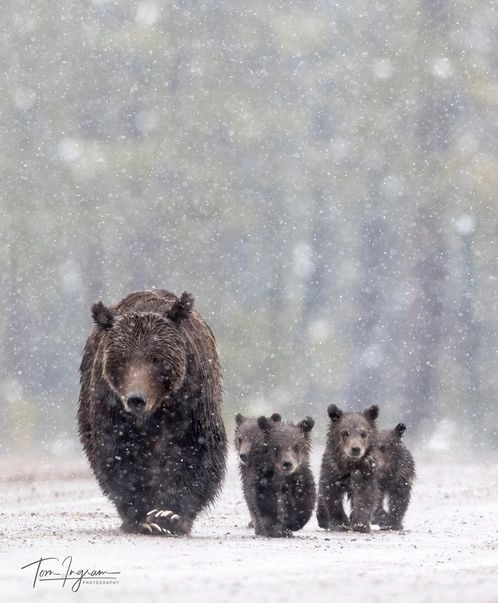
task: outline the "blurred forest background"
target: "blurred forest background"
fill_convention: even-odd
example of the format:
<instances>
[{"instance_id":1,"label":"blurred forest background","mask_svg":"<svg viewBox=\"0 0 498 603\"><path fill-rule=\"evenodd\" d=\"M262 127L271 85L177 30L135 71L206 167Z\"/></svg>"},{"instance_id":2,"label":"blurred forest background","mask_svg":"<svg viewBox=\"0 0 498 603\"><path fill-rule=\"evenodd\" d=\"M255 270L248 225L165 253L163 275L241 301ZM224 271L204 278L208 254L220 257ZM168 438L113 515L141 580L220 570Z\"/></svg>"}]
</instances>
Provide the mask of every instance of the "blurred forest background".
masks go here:
<instances>
[{"instance_id":1,"label":"blurred forest background","mask_svg":"<svg viewBox=\"0 0 498 603\"><path fill-rule=\"evenodd\" d=\"M90 304L100 299L111 305L131 291L154 287L190 291L216 334L223 362L227 427L235 413L281 412L292 418L312 413L321 429L327 424L326 407L331 401L356 410L378 402L384 427L405 420L412 436L443 450L452 434L479 447L497 446L498 214L496 210L498 183L498 10L486 0L330 1L251 2L198 0L19 0L3 3L0 48L2 74L0 171L1 287L0 451L5 454L42 448L59 455L77 450L75 423L80 355L91 327Z\"/></svg>"}]
</instances>

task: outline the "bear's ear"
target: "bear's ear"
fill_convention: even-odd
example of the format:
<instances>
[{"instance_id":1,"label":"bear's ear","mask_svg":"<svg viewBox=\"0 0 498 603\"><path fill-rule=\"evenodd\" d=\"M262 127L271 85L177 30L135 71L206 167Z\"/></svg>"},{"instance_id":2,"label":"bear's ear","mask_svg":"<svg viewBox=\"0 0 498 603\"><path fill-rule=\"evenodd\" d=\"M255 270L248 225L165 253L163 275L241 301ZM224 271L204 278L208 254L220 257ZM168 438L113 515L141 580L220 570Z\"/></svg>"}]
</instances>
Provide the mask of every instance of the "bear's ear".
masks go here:
<instances>
[{"instance_id":1,"label":"bear's ear","mask_svg":"<svg viewBox=\"0 0 498 603\"><path fill-rule=\"evenodd\" d=\"M373 422L376 420L379 414L379 409L377 405L372 405L372 406L365 410L363 413L364 416L368 421Z\"/></svg>"},{"instance_id":2,"label":"bear's ear","mask_svg":"<svg viewBox=\"0 0 498 603\"><path fill-rule=\"evenodd\" d=\"M258 419L258 425L261 430L267 433L272 429L272 424L273 422L268 419L268 418L264 416L260 416Z\"/></svg>"},{"instance_id":3,"label":"bear's ear","mask_svg":"<svg viewBox=\"0 0 498 603\"><path fill-rule=\"evenodd\" d=\"M305 433L310 432L313 428L315 423L314 419L308 416L304 418L304 419L297 423L297 427L302 431Z\"/></svg>"},{"instance_id":4,"label":"bear's ear","mask_svg":"<svg viewBox=\"0 0 498 603\"><path fill-rule=\"evenodd\" d=\"M398 423L400 424L397 424L393 431L396 436L401 439L403 435L406 430L406 425L402 423Z\"/></svg>"},{"instance_id":5,"label":"bear's ear","mask_svg":"<svg viewBox=\"0 0 498 603\"><path fill-rule=\"evenodd\" d=\"M271 418L272 421L276 423L276 422L280 422L282 418L280 414L278 413L273 413L270 418Z\"/></svg>"},{"instance_id":6,"label":"bear's ear","mask_svg":"<svg viewBox=\"0 0 498 603\"><path fill-rule=\"evenodd\" d=\"M238 413L235 416L235 421L237 426L239 426L244 422L245 418L242 414Z\"/></svg>"},{"instance_id":7,"label":"bear's ear","mask_svg":"<svg viewBox=\"0 0 498 603\"><path fill-rule=\"evenodd\" d=\"M91 313L95 324L105 330L109 329L113 326L115 318L113 312L100 301L92 305L91 309Z\"/></svg>"},{"instance_id":8,"label":"bear's ear","mask_svg":"<svg viewBox=\"0 0 498 603\"><path fill-rule=\"evenodd\" d=\"M194 305L194 300L193 296L189 293L183 292L181 296L172 306L168 313L168 317L174 322L179 322L185 318L188 317L192 310Z\"/></svg>"},{"instance_id":9,"label":"bear's ear","mask_svg":"<svg viewBox=\"0 0 498 603\"><path fill-rule=\"evenodd\" d=\"M343 411L340 409L334 404L330 404L327 410L329 416L332 422L336 422L340 420L343 415Z\"/></svg>"}]
</instances>

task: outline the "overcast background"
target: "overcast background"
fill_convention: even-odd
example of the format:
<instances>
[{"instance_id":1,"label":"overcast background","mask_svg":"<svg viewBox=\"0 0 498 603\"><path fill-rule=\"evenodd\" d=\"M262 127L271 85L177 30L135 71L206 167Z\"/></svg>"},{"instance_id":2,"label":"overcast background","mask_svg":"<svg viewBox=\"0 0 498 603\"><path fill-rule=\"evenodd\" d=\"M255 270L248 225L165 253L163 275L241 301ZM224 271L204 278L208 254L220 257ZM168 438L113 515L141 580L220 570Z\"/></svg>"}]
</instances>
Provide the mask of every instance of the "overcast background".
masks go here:
<instances>
[{"instance_id":1,"label":"overcast background","mask_svg":"<svg viewBox=\"0 0 498 603\"><path fill-rule=\"evenodd\" d=\"M2 71L0 173L0 453L21 454L42 447L55 454L74 452L79 357L91 327L90 305L99 299L114 304L131 291L154 287L194 293L197 307L215 331L223 362L227 427L231 429L234 413L280 412L292 418L313 414L319 430L327 424L326 407L331 401L350 409L380 404L382 425L407 422L407 435L439 450L464 437L464 446L497 447L497 399L498 187L498 14L492 3L477 0L376 2L371 0L274 2L121 0L19 0L2 6L0 61Z\"/></svg>"}]
</instances>

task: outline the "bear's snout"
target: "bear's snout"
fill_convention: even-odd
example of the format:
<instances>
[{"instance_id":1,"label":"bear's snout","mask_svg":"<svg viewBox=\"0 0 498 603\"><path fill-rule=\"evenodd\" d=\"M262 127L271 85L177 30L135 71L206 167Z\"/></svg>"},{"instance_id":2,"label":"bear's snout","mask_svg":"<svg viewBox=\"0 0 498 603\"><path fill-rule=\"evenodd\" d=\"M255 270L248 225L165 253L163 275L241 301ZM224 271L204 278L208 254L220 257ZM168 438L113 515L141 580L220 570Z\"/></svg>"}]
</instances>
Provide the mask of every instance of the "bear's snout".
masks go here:
<instances>
[{"instance_id":1,"label":"bear's snout","mask_svg":"<svg viewBox=\"0 0 498 603\"><path fill-rule=\"evenodd\" d=\"M146 396L140 392L132 392L126 396L125 400L125 404L129 412L136 413L140 413L144 410L147 400Z\"/></svg>"},{"instance_id":2,"label":"bear's snout","mask_svg":"<svg viewBox=\"0 0 498 603\"><path fill-rule=\"evenodd\" d=\"M282 470L286 473L292 473L294 469L294 463L290 460L284 460L282 463Z\"/></svg>"},{"instance_id":3,"label":"bear's snout","mask_svg":"<svg viewBox=\"0 0 498 603\"><path fill-rule=\"evenodd\" d=\"M351 449L351 456L357 457L361 455L361 448L358 446L352 446Z\"/></svg>"},{"instance_id":4,"label":"bear's snout","mask_svg":"<svg viewBox=\"0 0 498 603\"><path fill-rule=\"evenodd\" d=\"M246 464L248 459L248 454L244 452L241 452L239 455L239 459L242 464Z\"/></svg>"},{"instance_id":5,"label":"bear's snout","mask_svg":"<svg viewBox=\"0 0 498 603\"><path fill-rule=\"evenodd\" d=\"M278 467L280 472L285 475L291 475L299 467L299 462L297 456L291 451L287 451L286 453L282 454L277 462Z\"/></svg>"}]
</instances>

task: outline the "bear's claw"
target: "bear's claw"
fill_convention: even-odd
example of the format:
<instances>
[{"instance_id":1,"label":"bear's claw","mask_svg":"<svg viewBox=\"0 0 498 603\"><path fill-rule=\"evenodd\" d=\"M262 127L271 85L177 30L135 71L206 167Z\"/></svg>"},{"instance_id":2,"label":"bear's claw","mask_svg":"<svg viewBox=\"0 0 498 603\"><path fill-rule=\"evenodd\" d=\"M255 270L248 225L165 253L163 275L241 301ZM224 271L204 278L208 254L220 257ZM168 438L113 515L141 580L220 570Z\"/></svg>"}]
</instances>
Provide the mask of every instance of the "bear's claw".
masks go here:
<instances>
[{"instance_id":1,"label":"bear's claw","mask_svg":"<svg viewBox=\"0 0 498 603\"><path fill-rule=\"evenodd\" d=\"M145 529L152 534L160 534L170 536L172 536L174 532L174 526L181 520L179 515L169 510L153 509L146 514L145 522L141 524L141 527Z\"/></svg>"},{"instance_id":2,"label":"bear's claw","mask_svg":"<svg viewBox=\"0 0 498 603\"><path fill-rule=\"evenodd\" d=\"M168 530L163 528L156 523L149 522L145 522L138 525L141 529L142 533L157 535L155 534L170 536L173 534Z\"/></svg>"}]
</instances>

